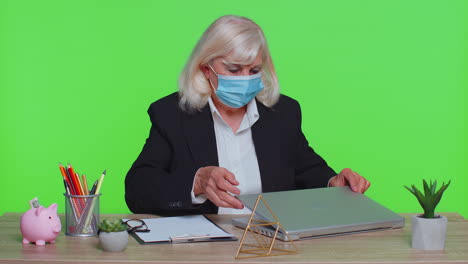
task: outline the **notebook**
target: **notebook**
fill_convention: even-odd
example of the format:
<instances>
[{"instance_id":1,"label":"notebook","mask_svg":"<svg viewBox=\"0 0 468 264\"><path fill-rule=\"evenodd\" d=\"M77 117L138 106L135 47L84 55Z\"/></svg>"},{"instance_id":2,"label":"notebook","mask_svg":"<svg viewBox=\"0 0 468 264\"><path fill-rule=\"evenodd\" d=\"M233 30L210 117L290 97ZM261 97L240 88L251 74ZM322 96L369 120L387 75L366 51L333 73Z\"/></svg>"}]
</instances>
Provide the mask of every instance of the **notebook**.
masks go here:
<instances>
[{"instance_id":1,"label":"notebook","mask_svg":"<svg viewBox=\"0 0 468 264\"><path fill-rule=\"evenodd\" d=\"M327 188L310 189L278 192L264 193L262 195L292 240L311 238L325 236L339 235L360 232L399 228L404 227L404 218L371 199L363 194L353 192L349 187L331 187ZM269 221L275 221L275 220L264 205L260 202L257 208L257 218ZM249 208L253 210L258 195L241 195L237 197ZM232 219L233 225L242 228L246 228L249 217L243 217ZM272 236L276 227L269 226L265 226L260 229L261 233L268 236ZM284 233L279 233L278 238L285 241L289 240Z\"/></svg>"}]
</instances>

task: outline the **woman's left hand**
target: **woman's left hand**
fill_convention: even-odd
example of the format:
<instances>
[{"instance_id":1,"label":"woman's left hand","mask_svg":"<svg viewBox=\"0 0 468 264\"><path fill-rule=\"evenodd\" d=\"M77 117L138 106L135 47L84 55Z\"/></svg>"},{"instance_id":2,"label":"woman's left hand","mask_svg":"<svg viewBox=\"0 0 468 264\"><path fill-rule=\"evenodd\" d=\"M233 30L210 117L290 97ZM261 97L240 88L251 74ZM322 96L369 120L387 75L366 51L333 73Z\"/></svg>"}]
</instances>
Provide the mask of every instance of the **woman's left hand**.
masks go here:
<instances>
[{"instance_id":1,"label":"woman's left hand","mask_svg":"<svg viewBox=\"0 0 468 264\"><path fill-rule=\"evenodd\" d=\"M337 175L331 178L329 182L329 187L350 186L353 191L355 192L364 193L370 186L370 182L363 177L357 173L348 168L345 168Z\"/></svg>"}]
</instances>

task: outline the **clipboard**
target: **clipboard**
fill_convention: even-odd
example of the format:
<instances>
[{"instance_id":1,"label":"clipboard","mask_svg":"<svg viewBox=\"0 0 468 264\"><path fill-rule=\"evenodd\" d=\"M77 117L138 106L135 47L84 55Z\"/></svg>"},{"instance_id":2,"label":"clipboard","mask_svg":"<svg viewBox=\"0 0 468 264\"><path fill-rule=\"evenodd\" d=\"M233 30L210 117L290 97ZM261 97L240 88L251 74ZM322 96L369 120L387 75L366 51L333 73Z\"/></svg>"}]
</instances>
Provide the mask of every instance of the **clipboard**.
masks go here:
<instances>
[{"instance_id":1,"label":"clipboard","mask_svg":"<svg viewBox=\"0 0 468 264\"><path fill-rule=\"evenodd\" d=\"M142 219L145 223L150 231L148 232L131 232L132 236L141 244L173 243L173 244L182 243L208 242L225 241L236 241L237 239L234 235L227 232L203 215L191 215L189 216L163 217L157 218L150 218ZM125 221L129 219L121 219Z\"/></svg>"}]
</instances>

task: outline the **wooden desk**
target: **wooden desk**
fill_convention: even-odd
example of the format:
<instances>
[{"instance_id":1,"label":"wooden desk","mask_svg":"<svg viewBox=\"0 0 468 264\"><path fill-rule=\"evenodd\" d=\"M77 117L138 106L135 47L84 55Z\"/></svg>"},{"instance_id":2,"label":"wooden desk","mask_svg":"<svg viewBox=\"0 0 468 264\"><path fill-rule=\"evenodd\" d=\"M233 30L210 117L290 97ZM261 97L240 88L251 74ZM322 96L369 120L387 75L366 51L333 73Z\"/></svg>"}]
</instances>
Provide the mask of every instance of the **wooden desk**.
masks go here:
<instances>
[{"instance_id":1,"label":"wooden desk","mask_svg":"<svg viewBox=\"0 0 468 264\"><path fill-rule=\"evenodd\" d=\"M301 254L238 260L234 259L240 241L181 244L160 244L140 245L131 237L126 251L115 253L101 251L97 237L90 237L86 238L65 236L62 231L55 244L48 244L44 246L36 246L32 244L23 245L19 225L20 213L5 213L0 219L0 263L138 263L269 263L417 263L468 263L468 221L456 213L444 213L449 219L446 247L444 251L421 251L410 248L410 214L402 214L406 219L406 226L401 229L364 233L343 236L313 239L295 242ZM209 217L228 231L241 238L243 230L230 226L231 217L214 215ZM101 215L101 218L143 218L154 217L153 215Z\"/></svg>"}]
</instances>

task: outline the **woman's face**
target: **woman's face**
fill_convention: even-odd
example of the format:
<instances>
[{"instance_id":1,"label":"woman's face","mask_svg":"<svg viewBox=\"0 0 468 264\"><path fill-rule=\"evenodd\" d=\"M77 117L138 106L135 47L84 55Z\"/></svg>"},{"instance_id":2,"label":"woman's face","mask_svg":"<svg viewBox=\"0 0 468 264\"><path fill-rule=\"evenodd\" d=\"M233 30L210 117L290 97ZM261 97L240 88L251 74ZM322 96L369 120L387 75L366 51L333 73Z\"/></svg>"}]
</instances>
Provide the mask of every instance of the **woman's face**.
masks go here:
<instances>
[{"instance_id":1,"label":"woman's face","mask_svg":"<svg viewBox=\"0 0 468 264\"><path fill-rule=\"evenodd\" d=\"M261 52L259 52L256 58L253 63L249 65L233 64L229 63L227 59L223 57L215 58L210 65L213 69L212 71L209 66L203 67L203 71L207 79L209 79L216 90L218 83L218 79L216 75L213 71L214 70L217 74L229 76L245 76L252 75L256 74L260 72L262 68L262 59Z\"/></svg>"}]
</instances>

